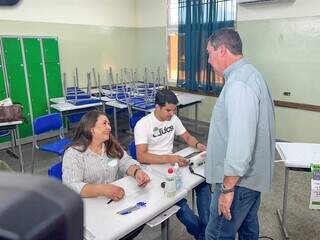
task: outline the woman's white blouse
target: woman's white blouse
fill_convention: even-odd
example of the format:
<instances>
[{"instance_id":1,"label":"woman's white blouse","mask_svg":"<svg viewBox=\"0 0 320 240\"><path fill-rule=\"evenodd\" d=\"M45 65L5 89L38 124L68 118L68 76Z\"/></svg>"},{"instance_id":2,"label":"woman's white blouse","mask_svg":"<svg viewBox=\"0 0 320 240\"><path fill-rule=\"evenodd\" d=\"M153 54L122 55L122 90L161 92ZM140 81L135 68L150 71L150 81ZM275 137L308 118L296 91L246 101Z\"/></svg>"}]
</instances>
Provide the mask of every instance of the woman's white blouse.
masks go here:
<instances>
[{"instance_id":1,"label":"woman's white blouse","mask_svg":"<svg viewBox=\"0 0 320 240\"><path fill-rule=\"evenodd\" d=\"M120 159L109 158L106 154L103 148L102 156L92 151L88 148L85 152L81 152L77 150L70 146L66 151L63 158L62 168L63 176L62 174L63 182L66 184L77 192L80 193L85 184L99 184L110 183L116 180L118 169L124 174L130 166L135 164L139 165L137 161L133 160L124 150L124 156Z\"/></svg>"}]
</instances>

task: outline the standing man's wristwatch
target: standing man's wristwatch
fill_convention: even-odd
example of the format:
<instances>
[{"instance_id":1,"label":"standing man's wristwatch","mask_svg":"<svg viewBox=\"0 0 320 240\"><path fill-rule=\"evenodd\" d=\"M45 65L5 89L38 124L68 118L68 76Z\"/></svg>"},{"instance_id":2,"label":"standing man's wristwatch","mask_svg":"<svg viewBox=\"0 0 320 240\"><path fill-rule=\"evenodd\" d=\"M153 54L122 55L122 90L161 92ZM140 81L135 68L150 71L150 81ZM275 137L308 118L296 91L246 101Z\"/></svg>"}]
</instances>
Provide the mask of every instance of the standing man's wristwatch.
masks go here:
<instances>
[{"instance_id":1,"label":"standing man's wristwatch","mask_svg":"<svg viewBox=\"0 0 320 240\"><path fill-rule=\"evenodd\" d=\"M221 193L225 194L229 193L234 192L235 188L235 187L230 188L226 188L222 183L221 185L221 190L220 188Z\"/></svg>"}]
</instances>

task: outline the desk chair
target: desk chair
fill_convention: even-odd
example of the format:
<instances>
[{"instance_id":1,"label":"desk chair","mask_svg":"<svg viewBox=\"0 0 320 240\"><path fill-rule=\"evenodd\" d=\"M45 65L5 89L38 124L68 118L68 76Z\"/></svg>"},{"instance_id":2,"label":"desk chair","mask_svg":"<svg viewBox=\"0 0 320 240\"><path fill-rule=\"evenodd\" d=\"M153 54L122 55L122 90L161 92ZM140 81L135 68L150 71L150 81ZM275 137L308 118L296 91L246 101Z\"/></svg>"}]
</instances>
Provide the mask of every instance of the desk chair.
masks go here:
<instances>
[{"instance_id":1,"label":"desk chair","mask_svg":"<svg viewBox=\"0 0 320 240\"><path fill-rule=\"evenodd\" d=\"M0 133L0 138L3 137L9 136L10 135L10 131L8 130L1 130ZM11 140L11 146L13 151L14 149L13 150L14 145L13 147L13 143Z\"/></svg>"},{"instance_id":2,"label":"desk chair","mask_svg":"<svg viewBox=\"0 0 320 240\"><path fill-rule=\"evenodd\" d=\"M61 115L58 113L52 113L54 114L49 114L36 118L33 122L33 127L34 133L33 137L32 156L32 168L31 172L33 173L34 167L34 161L35 149L37 149L41 151L53 153L59 156L60 160L62 156L63 156L65 148L70 144L71 144L71 140L63 136L63 125ZM47 143L39 146L37 142L40 135L53 131L57 131L55 130L60 130L59 138L56 140Z\"/></svg>"},{"instance_id":3,"label":"desk chair","mask_svg":"<svg viewBox=\"0 0 320 240\"><path fill-rule=\"evenodd\" d=\"M17 155L14 148L15 146L13 134L12 136L10 131L11 130L1 130L0 133L0 138L4 137L9 136L11 135L10 142L11 140L11 151L9 148L6 150L7 154L8 154L13 157L19 159L19 155Z\"/></svg>"},{"instance_id":4,"label":"desk chair","mask_svg":"<svg viewBox=\"0 0 320 240\"><path fill-rule=\"evenodd\" d=\"M138 111L140 112L135 113L130 117L129 122L131 129L134 130L134 128L137 123L141 118L145 116L145 112L144 112Z\"/></svg>"},{"instance_id":5,"label":"desk chair","mask_svg":"<svg viewBox=\"0 0 320 240\"><path fill-rule=\"evenodd\" d=\"M135 126L140 119L145 116L145 113L143 112L138 112L134 114L133 115L129 120L130 126L133 132ZM137 160L136 151L135 141L133 139L129 144L128 146L130 155L133 159Z\"/></svg>"},{"instance_id":6,"label":"desk chair","mask_svg":"<svg viewBox=\"0 0 320 240\"><path fill-rule=\"evenodd\" d=\"M8 130L4 130L0 131L0 137L4 137L9 135L10 133L10 131Z\"/></svg>"},{"instance_id":7,"label":"desk chair","mask_svg":"<svg viewBox=\"0 0 320 240\"><path fill-rule=\"evenodd\" d=\"M68 121L71 124L68 124L68 130L71 130L69 129L73 127L70 126L75 125L80 121L82 117L85 113L86 112L79 112L81 113L76 113L68 115L67 117Z\"/></svg>"},{"instance_id":8,"label":"desk chair","mask_svg":"<svg viewBox=\"0 0 320 240\"><path fill-rule=\"evenodd\" d=\"M62 161L59 161L59 162L51 166L48 170L48 176L58 179L62 181Z\"/></svg>"},{"instance_id":9,"label":"desk chair","mask_svg":"<svg viewBox=\"0 0 320 240\"><path fill-rule=\"evenodd\" d=\"M136 148L135 141L133 140L129 143L128 147L129 149L129 153L131 157L135 160L137 160L136 152Z\"/></svg>"}]
</instances>

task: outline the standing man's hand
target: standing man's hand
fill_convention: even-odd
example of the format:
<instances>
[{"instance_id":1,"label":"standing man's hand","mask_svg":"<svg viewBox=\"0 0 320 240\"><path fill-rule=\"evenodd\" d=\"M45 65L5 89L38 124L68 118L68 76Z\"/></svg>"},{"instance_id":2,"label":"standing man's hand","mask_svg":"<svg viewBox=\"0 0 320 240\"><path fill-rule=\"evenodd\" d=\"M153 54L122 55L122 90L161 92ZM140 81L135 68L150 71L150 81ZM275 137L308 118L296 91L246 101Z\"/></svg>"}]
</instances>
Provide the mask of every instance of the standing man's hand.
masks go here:
<instances>
[{"instance_id":1,"label":"standing man's hand","mask_svg":"<svg viewBox=\"0 0 320 240\"><path fill-rule=\"evenodd\" d=\"M233 200L234 196L234 192L231 192L227 193L220 193L220 195L218 205L218 211L219 215L223 214L223 215L226 219L230 221L232 218L231 211L231 207Z\"/></svg>"},{"instance_id":2,"label":"standing man's hand","mask_svg":"<svg viewBox=\"0 0 320 240\"><path fill-rule=\"evenodd\" d=\"M200 143L197 143L197 149L201 152L208 150L207 149L205 145Z\"/></svg>"}]
</instances>

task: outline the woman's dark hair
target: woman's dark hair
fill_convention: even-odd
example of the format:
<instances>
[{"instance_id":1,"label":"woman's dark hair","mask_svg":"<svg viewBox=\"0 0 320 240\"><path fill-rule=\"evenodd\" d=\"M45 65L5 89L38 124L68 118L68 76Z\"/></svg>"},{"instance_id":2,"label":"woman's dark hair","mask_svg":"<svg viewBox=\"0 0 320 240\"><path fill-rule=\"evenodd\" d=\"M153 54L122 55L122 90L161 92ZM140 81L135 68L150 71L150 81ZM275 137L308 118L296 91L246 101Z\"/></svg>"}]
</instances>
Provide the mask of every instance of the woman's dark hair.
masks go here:
<instances>
[{"instance_id":1,"label":"woman's dark hair","mask_svg":"<svg viewBox=\"0 0 320 240\"><path fill-rule=\"evenodd\" d=\"M159 105L161 107L165 106L168 102L168 104L172 104L177 105L178 103L178 99L174 92L168 89L161 89L163 90L158 90L155 97L155 104Z\"/></svg>"},{"instance_id":2,"label":"woman's dark hair","mask_svg":"<svg viewBox=\"0 0 320 240\"><path fill-rule=\"evenodd\" d=\"M106 116L103 112L97 110L93 110L83 115L77 128L76 131L71 147L81 152L85 152L92 141L92 134L91 130L95 125L99 116L103 115ZM123 150L120 145L119 143L111 133L110 132L109 140L105 141L105 145L106 153L108 157L117 158L122 158L124 154Z\"/></svg>"}]
</instances>

